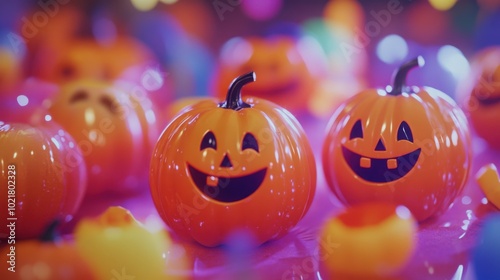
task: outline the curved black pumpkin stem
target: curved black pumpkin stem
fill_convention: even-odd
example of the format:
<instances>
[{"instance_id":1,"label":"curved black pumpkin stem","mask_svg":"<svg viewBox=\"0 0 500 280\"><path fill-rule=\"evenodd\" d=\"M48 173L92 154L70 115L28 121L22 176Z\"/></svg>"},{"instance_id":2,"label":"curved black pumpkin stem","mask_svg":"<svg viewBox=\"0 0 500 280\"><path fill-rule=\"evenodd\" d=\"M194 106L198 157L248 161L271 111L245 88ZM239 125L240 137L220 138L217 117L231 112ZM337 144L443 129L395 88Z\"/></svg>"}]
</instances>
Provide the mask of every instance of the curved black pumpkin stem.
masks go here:
<instances>
[{"instance_id":1,"label":"curved black pumpkin stem","mask_svg":"<svg viewBox=\"0 0 500 280\"><path fill-rule=\"evenodd\" d=\"M390 95L392 95L396 96L402 94L402 93L406 86L406 78L409 72L409 71L418 66L421 67L425 64L425 61L422 56L418 56L412 60L407 62L400 66L396 73L394 77L394 82L392 91L389 92Z\"/></svg>"},{"instance_id":2,"label":"curved black pumpkin stem","mask_svg":"<svg viewBox=\"0 0 500 280\"><path fill-rule=\"evenodd\" d=\"M59 240L60 238L59 231L58 233L57 229L61 223L61 219L56 219L47 225L47 226L44 231L39 238L38 238L40 242L44 243L55 242Z\"/></svg>"},{"instance_id":3,"label":"curved black pumpkin stem","mask_svg":"<svg viewBox=\"0 0 500 280\"><path fill-rule=\"evenodd\" d=\"M255 72L252 71L246 74L240 76L234 79L230 85L226 97L225 101L219 105L219 107L228 109L237 110L235 111L245 108L251 107L251 105L243 101L241 97L241 90L243 86L256 80Z\"/></svg>"}]
</instances>

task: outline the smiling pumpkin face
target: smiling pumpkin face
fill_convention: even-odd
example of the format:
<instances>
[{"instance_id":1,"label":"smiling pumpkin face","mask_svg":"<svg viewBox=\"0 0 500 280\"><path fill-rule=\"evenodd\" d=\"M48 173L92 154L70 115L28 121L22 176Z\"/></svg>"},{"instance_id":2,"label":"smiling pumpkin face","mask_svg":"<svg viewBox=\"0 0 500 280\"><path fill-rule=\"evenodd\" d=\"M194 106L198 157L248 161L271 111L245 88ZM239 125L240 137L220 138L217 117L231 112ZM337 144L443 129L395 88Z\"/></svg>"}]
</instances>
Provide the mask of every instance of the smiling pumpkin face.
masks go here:
<instances>
[{"instance_id":1,"label":"smiling pumpkin face","mask_svg":"<svg viewBox=\"0 0 500 280\"><path fill-rule=\"evenodd\" d=\"M265 163L259 168L256 162L257 170L248 170L237 166L241 160L246 161L256 161L260 157L259 142L251 132L245 132L240 144L236 139L230 139L229 143L220 142L223 144L233 144L229 149L229 145L218 147L215 134L211 131L207 131L202 138L199 149L202 158L212 158L205 161L209 162L210 168L206 169L206 165L199 168L194 167L192 163L187 163L190 176L199 191L205 195L219 202L235 202L246 198L254 193L262 184L265 179L269 163ZM221 152L217 152L219 147L222 151L222 158L217 167L217 160L219 160ZM204 162L198 158L193 160L197 163Z\"/></svg>"},{"instance_id":2,"label":"smiling pumpkin face","mask_svg":"<svg viewBox=\"0 0 500 280\"><path fill-rule=\"evenodd\" d=\"M416 145L412 145L414 140L411 128L405 120L401 121L397 129L397 134L392 136L396 130L390 131L388 133L384 131L387 137L372 138L372 141L364 139L364 126L362 121L358 118L353 125L349 135L349 141L344 144L342 148L342 153L344 158L349 166L357 176L366 181L375 183L390 182L402 178L413 169L419 158L422 149ZM366 154L361 154L354 152L363 146L369 147L372 146L373 150L364 149ZM375 139L376 145L372 144Z\"/></svg>"},{"instance_id":3,"label":"smiling pumpkin face","mask_svg":"<svg viewBox=\"0 0 500 280\"><path fill-rule=\"evenodd\" d=\"M125 193L131 193L142 189L147 177L147 163L150 159L149 155L152 149L153 135L158 135L155 121L149 121L147 115L154 116L154 112L149 100L145 97L140 100L134 95L110 83L91 80L79 80L65 84L57 95L48 101L48 110L53 120L59 123L74 137L84 156L89 174L89 183L88 194L93 195L106 192Z\"/></svg>"},{"instance_id":4,"label":"smiling pumpkin face","mask_svg":"<svg viewBox=\"0 0 500 280\"><path fill-rule=\"evenodd\" d=\"M500 149L500 130L497 129L497 124L500 117L500 47L492 47L482 51L476 55L472 62L472 79L469 81L471 88L465 87L459 91L468 91L461 93L467 95L466 101L468 102L465 106L469 114L471 123L478 135L487 141L490 146L496 149Z\"/></svg>"},{"instance_id":5,"label":"smiling pumpkin face","mask_svg":"<svg viewBox=\"0 0 500 280\"><path fill-rule=\"evenodd\" d=\"M296 111L306 108L308 101L313 94L315 86L324 67L322 59L317 59L316 54L312 55L299 46L306 46L306 41L302 42L286 36L277 36L268 38L253 37L245 39L235 38L226 43L220 55L220 65L219 76L216 81L218 97L224 97L225 90L235 75L243 74L251 70L259 74L259 80L243 88L243 94L263 98L278 104L289 110Z\"/></svg>"},{"instance_id":6,"label":"smiling pumpkin face","mask_svg":"<svg viewBox=\"0 0 500 280\"><path fill-rule=\"evenodd\" d=\"M193 239L206 246L215 246L225 243L227 237L234 231L245 230L252 234L258 244L281 237L302 218L311 204L315 189L316 175L315 163L312 152L305 135L298 122L286 111L272 103L256 98L248 98L242 101L219 103L214 100L205 100L187 108L170 123L160 137L156 146L151 163L150 182L153 199L160 215L167 224L179 235ZM229 90L237 93L236 98L240 95L239 90Z\"/></svg>"},{"instance_id":7,"label":"smiling pumpkin face","mask_svg":"<svg viewBox=\"0 0 500 280\"><path fill-rule=\"evenodd\" d=\"M463 187L468 174L471 158L469 132L464 114L448 96L441 92L431 88L407 87L403 84L399 89L390 91L371 89L363 91L342 104L331 119L323 149L323 163L326 179L336 196L346 204L357 204L365 202L380 201L397 203L407 206L420 222L447 209L450 204Z\"/></svg>"}]
</instances>

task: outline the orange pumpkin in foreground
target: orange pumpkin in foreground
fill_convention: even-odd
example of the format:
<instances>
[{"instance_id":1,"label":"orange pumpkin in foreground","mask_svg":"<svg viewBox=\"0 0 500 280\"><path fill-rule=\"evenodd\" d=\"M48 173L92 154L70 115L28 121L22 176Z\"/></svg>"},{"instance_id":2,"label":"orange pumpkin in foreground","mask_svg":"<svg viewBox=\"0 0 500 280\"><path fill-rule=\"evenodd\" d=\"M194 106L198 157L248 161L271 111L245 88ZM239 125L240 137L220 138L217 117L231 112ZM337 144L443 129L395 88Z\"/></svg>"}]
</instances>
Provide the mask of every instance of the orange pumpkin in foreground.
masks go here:
<instances>
[{"instance_id":1,"label":"orange pumpkin in foreground","mask_svg":"<svg viewBox=\"0 0 500 280\"><path fill-rule=\"evenodd\" d=\"M373 201L383 201L396 203L408 207L418 221L422 221L436 214L446 210L457 195L463 188L467 178L471 162L471 146L468 126L465 116L450 97L435 89L427 87L405 86L407 72L414 67L423 65L423 59L420 57L400 67L396 75L394 88L365 90L348 100L339 107L329 123L323 149L323 166L327 181L335 195L343 202L350 205Z\"/></svg>"},{"instance_id":2,"label":"orange pumpkin in foreground","mask_svg":"<svg viewBox=\"0 0 500 280\"><path fill-rule=\"evenodd\" d=\"M186 109L169 124L159 139L154 152L150 170L150 182L153 199L160 216L178 235L193 239L206 246L215 246L225 243L226 238L234 231L249 231L255 238L257 244L281 237L303 217L311 204L315 190L316 178L316 169L312 151L303 130L297 120L286 110L270 102L256 98L241 99L241 87L255 79L254 72L236 78L231 85L225 102L219 103L213 100L202 101Z\"/></svg>"}]
</instances>

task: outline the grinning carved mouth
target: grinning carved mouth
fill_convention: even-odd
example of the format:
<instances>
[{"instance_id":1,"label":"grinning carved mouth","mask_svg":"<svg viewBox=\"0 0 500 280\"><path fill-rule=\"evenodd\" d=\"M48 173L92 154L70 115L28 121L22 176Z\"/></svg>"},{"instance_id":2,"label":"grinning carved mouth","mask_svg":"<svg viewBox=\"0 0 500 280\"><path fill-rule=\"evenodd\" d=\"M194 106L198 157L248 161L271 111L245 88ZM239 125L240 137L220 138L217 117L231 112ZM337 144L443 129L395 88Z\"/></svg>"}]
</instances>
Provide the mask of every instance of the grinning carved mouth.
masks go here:
<instances>
[{"instance_id":1,"label":"grinning carved mouth","mask_svg":"<svg viewBox=\"0 0 500 280\"><path fill-rule=\"evenodd\" d=\"M366 181L378 183L387 183L399 179L407 174L415 165L421 152L421 148L407 154L393 158L383 158L381 159L364 157L350 150L343 146L342 151L344 157L349 166L355 173L357 175Z\"/></svg>"},{"instance_id":2,"label":"grinning carved mouth","mask_svg":"<svg viewBox=\"0 0 500 280\"><path fill-rule=\"evenodd\" d=\"M199 170L188 164L189 172L194 183L199 190L204 194L215 200L222 202L235 202L246 198L255 192L259 188L263 181L267 172L267 168L264 168L248 175L233 177L220 177L207 174Z\"/></svg>"},{"instance_id":3,"label":"grinning carved mouth","mask_svg":"<svg viewBox=\"0 0 500 280\"><path fill-rule=\"evenodd\" d=\"M498 97L481 98L477 98L478 101L481 105L486 106L494 105L500 103L500 96L496 96Z\"/></svg>"}]
</instances>

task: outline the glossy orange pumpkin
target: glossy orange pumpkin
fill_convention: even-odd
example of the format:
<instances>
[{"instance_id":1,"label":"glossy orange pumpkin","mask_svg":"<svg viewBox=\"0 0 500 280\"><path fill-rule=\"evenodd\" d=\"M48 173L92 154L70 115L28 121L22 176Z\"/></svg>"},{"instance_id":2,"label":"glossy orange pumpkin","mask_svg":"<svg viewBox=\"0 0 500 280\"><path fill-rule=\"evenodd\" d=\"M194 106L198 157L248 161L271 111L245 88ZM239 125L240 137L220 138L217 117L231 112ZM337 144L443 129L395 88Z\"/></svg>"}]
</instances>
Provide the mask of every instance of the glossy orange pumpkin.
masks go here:
<instances>
[{"instance_id":1,"label":"glossy orange pumpkin","mask_svg":"<svg viewBox=\"0 0 500 280\"><path fill-rule=\"evenodd\" d=\"M87 279L91 280L97 278L89 265L78 252L75 246L71 243L67 241L62 241L55 231L58 224L57 221L50 224L38 240L31 240L23 241L11 246L4 247L1 251L2 260L7 259L1 262L8 265L0 271L0 279L22 280L26 279L39 280L49 279L54 280Z\"/></svg>"},{"instance_id":2,"label":"glossy orange pumpkin","mask_svg":"<svg viewBox=\"0 0 500 280\"><path fill-rule=\"evenodd\" d=\"M311 148L299 123L288 111L268 101L256 98L247 98L243 101L240 96L242 87L255 79L254 72L236 78L230 88L225 102L219 103L214 100L203 101L186 109L169 124L160 137L156 146L151 163L150 176L151 191L156 208L163 219L178 235L191 238L206 246L216 246L224 243L227 237L234 231L245 230L253 234L258 244L281 237L303 217L311 204L315 190L316 176L316 168Z\"/></svg>"},{"instance_id":3,"label":"glossy orange pumpkin","mask_svg":"<svg viewBox=\"0 0 500 280\"><path fill-rule=\"evenodd\" d=\"M146 64L153 61L153 56L146 46L131 38L125 37L119 37L109 42L99 42L93 39L74 39L70 40L59 47L58 54L51 57L40 58L33 66L34 75L41 78L52 82L61 83L81 79L97 79L110 81L119 77L127 69L134 66Z\"/></svg>"},{"instance_id":4,"label":"glossy orange pumpkin","mask_svg":"<svg viewBox=\"0 0 500 280\"><path fill-rule=\"evenodd\" d=\"M106 192L123 193L130 193L140 190L145 190L147 183L148 165L154 144L159 134L156 127L155 112L150 100L145 96L137 96L117 86L108 83L89 80L79 80L62 86L58 94L47 103L49 113L54 120L59 123L74 137L84 156L89 175L88 194L92 195Z\"/></svg>"},{"instance_id":5,"label":"glossy orange pumpkin","mask_svg":"<svg viewBox=\"0 0 500 280\"><path fill-rule=\"evenodd\" d=\"M464 87L468 91L464 93L467 95L465 107L472 125L478 135L484 139L492 147L496 149L500 149L500 131L497 126L500 115L500 47L492 47L482 51L475 56L472 63L472 71L470 84L468 90L466 84Z\"/></svg>"},{"instance_id":6,"label":"glossy orange pumpkin","mask_svg":"<svg viewBox=\"0 0 500 280\"><path fill-rule=\"evenodd\" d=\"M463 188L467 178L471 161L470 136L465 116L452 99L436 89L425 87L405 86L406 73L414 67L423 65L423 59L420 57L402 66L396 74L394 88L380 89L369 89L361 92L341 105L330 120L322 152L324 170L327 181L335 195L343 202L349 205L373 201L384 201L396 203L408 207L417 220L422 221L447 209L453 200Z\"/></svg>"},{"instance_id":7,"label":"glossy orange pumpkin","mask_svg":"<svg viewBox=\"0 0 500 280\"><path fill-rule=\"evenodd\" d=\"M11 228L4 226L0 228L0 235L9 239L13 236L18 239L34 238L40 235L47 224L57 217L64 217L74 215L79 208L85 192L87 175L82 153L78 148L74 139L58 125L51 123L44 124L37 127L25 124L13 123L9 124L0 122L0 182L4 191L0 192L0 206L4 209L0 213L0 219L7 222L14 222L15 226Z\"/></svg>"},{"instance_id":8,"label":"glossy orange pumpkin","mask_svg":"<svg viewBox=\"0 0 500 280\"><path fill-rule=\"evenodd\" d=\"M234 38L225 45L221 53L219 74L215 81L216 87L216 95L220 98L224 98L227 86L236 75L240 75L252 70L259 74L259 80L243 88L243 94L266 99L294 112L307 110L309 99L315 93L316 85L326 68L325 62L327 58L319 58L321 53L320 47L313 52L312 47L307 45L315 45L306 39L298 40L284 36L276 36L269 38L250 37L246 39Z\"/></svg>"}]
</instances>

